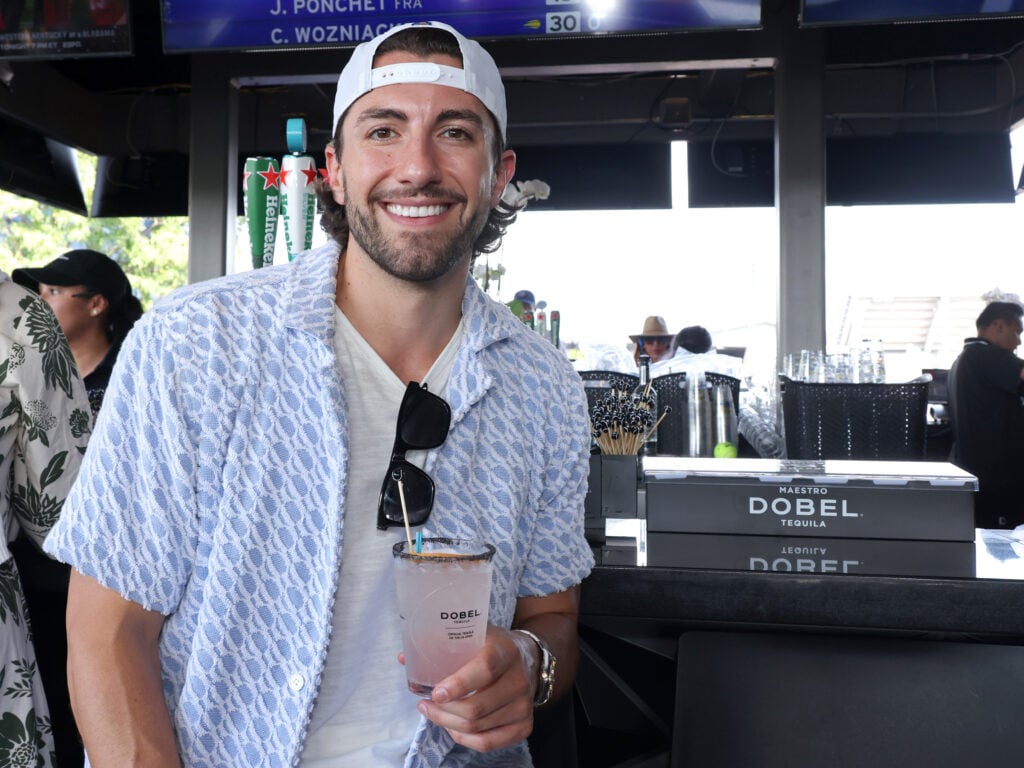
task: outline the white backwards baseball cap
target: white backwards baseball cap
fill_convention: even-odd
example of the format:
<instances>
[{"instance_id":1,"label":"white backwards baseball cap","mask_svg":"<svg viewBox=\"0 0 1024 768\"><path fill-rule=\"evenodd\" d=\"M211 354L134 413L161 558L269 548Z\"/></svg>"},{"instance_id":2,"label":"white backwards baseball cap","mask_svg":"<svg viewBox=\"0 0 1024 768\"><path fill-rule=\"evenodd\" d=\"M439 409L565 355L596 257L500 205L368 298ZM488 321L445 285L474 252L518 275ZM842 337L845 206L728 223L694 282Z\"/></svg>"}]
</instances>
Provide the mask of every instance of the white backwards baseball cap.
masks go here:
<instances>
[{"instance_id":1,"label":"white backwards baseball cap","mask_svg":"<svg viewBox=\"0 0 1024 768\"><path fill-rule=\"evenodd\" d=\"M425 21L399 25L356 47L339 78L333 112L333 132L337 131L338 124L347 109L359 98L375 88L402 83L432 83L460 89L478 98L495 118L503 139L507 132L507 113L504 88L498 68L489 53L475 41L466 38L450 26L439 22ZM415 27L439 29L449 33L458 43L463 59L462 69L441 65L431 62L411 62L373 68L373 60L378 47L384 40L398 32Z\"/></svg>"}]
</instances>

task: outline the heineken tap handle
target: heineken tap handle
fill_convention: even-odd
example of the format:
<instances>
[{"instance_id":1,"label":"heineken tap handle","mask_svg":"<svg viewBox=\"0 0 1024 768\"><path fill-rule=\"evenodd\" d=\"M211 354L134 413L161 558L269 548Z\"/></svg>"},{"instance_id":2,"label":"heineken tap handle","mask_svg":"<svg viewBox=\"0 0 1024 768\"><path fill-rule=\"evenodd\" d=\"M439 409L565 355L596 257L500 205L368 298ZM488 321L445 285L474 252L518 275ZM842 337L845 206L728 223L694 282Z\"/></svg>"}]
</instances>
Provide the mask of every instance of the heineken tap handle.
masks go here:
<instances>
[{"instance_id":1,"label":"heineken tap handle","mask_svg":"<svg viewBox=\"0 0 1024 768\"><path fill-rule=\"evenodd\" d=\"M271 265L273 261L276 242L278 216L280 208L280 173L277 161L270 157L250 157L245 159L243 178L243 201L250 241L250 248L253 267L258 268Z\"/></svg>"}]
</instances>

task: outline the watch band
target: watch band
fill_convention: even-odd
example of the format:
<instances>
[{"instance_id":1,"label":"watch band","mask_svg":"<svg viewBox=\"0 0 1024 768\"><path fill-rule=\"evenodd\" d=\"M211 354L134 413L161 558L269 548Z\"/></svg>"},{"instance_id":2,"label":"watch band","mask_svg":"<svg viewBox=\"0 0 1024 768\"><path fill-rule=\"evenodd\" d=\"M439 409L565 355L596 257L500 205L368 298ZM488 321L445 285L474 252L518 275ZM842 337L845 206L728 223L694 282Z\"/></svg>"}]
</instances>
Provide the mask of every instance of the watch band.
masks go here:
<instances>
[{"instance_id":1,"label":"watch band","mask_svg":"<svg viewBox=\"0 0 1024 768\"><path fill-rule=\"evenodd\" d=\"M552 654L544 641L534 633L523 629L515 629L511 631L522 633L535 642L540 652L540 662L538 672L538 679L534 702L534 707L542 706L550 701L554 692L555 672L557 661L556 657Z\"/></svg>"}]
</instances>

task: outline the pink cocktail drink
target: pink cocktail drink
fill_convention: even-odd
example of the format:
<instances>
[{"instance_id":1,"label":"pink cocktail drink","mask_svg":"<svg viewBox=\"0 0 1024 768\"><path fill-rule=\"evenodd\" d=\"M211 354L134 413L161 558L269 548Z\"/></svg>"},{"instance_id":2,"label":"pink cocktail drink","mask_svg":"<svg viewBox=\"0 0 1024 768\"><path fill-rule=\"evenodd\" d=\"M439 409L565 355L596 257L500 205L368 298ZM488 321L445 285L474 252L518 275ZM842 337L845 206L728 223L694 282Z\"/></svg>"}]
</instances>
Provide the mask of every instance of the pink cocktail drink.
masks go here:
<instances>
[{"instance_id":1,"label":"pink cocktail drink","mask_svg":"<svg viewBox=\"0 0 1024 768\"><path fill-rule=\"evenodd\" d=\"M487 543L437 538L423 539L421 553L410 552L406 541L393 546L398 603L402 626L402 639L409 690L419 696L429 699L435 685L467 663L482 649L486 633L494 547Z\"/></svg>"}]
</instances>

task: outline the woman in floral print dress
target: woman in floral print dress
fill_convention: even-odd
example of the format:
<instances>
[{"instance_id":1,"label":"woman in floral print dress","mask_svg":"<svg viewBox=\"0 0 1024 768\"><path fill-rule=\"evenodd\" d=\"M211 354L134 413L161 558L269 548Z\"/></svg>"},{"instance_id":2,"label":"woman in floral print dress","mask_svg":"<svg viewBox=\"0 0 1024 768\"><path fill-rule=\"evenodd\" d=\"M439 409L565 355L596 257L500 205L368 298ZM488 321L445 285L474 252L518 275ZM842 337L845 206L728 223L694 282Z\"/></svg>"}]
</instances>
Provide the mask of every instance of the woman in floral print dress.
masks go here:
<instances>
[{"instance_id":1,"label":"woman in floral print dress","mask_svg":"<svg viewBox=\"0 0 1024 768\"><path fill-rule=\"evenodd\" d=\"M39 547L58 517L66 495L77 474L92 424L88 399L65 338L51 309L35 294L13 283L6 274L0 271L0 522L7 537L0 537L0 766L40 768L55 765L48 711L33 652L21 584L7 544L22 529Z\"/></svg>"},{"instance_id":2,"label":"woman in floral print dress","mask_svg":"<svg viewBox=\"0 0 1024 768\"><path fill-rule=\"evenodd\" d=\"M121 266L105 254L89 249L74 249L61 254L44 266L19 268L11 271L12 280L38 294L52 309L63 332L85 386L94 418L98 413L123 340L143 312L142 306ZM66 612L71 566L50 558L23 534L9 545L20 575L33 629L33 644L49 707L58 768L83 768L84 750L71 705L67 672Z\"/></svg>"}]
</instances>

